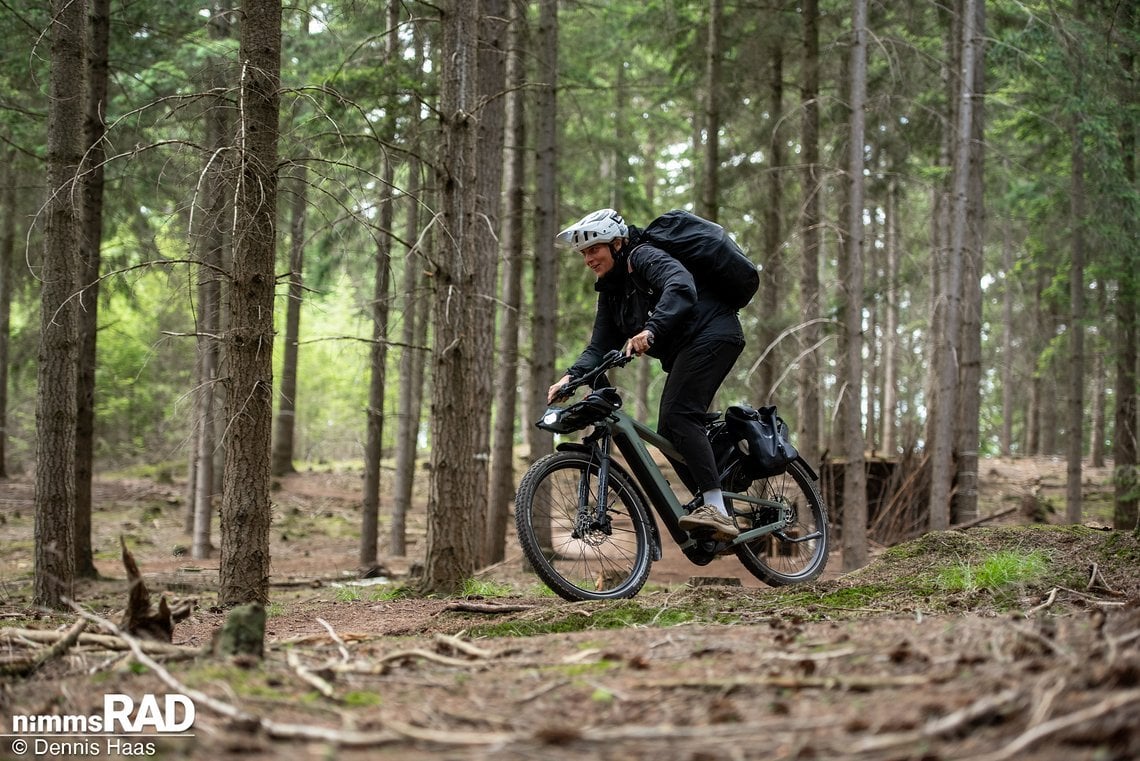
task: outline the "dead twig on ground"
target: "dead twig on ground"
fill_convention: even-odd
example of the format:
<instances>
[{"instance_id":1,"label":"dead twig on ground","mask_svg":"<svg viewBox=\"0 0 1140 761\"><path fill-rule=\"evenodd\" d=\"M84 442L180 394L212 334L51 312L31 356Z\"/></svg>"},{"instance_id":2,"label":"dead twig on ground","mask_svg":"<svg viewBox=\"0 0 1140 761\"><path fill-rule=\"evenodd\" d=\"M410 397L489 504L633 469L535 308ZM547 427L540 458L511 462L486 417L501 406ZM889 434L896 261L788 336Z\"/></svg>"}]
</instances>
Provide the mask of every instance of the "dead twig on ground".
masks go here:
<instances>
[{"instance_id":1,"label":"dead twig on ground","mask_svg":"<svg viewBox=\"0 0 1140 761\"><path fill-rule=\"evenodd\" d=\"M0 628L0 643L15 641L21 639L37 643L56 643L66 636L66 632L30 629ZM172 658L196 657L201 653L200 649L187 646L176 645L148 640L141 640L140 645L147 654ZM83 647L88 646L113 651L130 651L130 646L122 637L103 635L83 631L78 634L76 645Z\"/></svg>"},{"instance_id":2,"label":"dead twig on ground","mask_svg":"<svg viewBox=\"0 0 1140 761\"><path fill-rule=\"evenodd\" d=\"M1026 618L1032 617L1035 613L1048 608L1053 605L1056 599L1059 589L1055 587L1051 589L1051 590L1046 600L1042 603L1030 609L1024 614Z\"/></svg>"},{"instance_id":3,"label":"dead twig on ground","mask_svg":"<svg viewBox=\"0 0 1140 761\"><path fill-rule=\"evenodd\" d=\"M495 657L495 653L491 651L480 648L473 644L454 636L447 635L442 633L435 633L434 638L435 642L458 652L468 655L474 658L487 659Z\"/></svg>"},{"instance_id":4,"label":"dead twig on ground","mask_svg":"<svg viewBox=\"0 0 1140 761\"><path fill-rule=\"evenodd\" d=\"M528 611L533 609L537 606L524 604L488 604L462 601L448 604L441 609L442 612L469 612L491 614L495 614Z\"/></svg>"},{"instance_id":5,"label":"dead twig on ground","mask_svg":"<svg viewBox=\"0 0 1140 761\"><path fill-rule=\"evenodd\" d=\"M685 688L722 690L738 687L775 687L791 689L836 689L856 691L867 691L884 688L923 686L940 681L938 676L833 676L819 677L784 675L765 676L741 676L717 678L687 678L652 680L643 681L633 686L640 688L654 689Z\"/></svg>"},{"instance_id":6,"label":"dead twig on ground","mask_svg":"<svg viewBox=\"0 0 1140 761\"><path fill-rule=\"evenodd\" d=\"M75 646L87 624L86 619L78 618L69 630L61 634L56 642L49 647L45 648L28 658L8 663L0 664L0 674L12 676L26 676L32 674L49 661L61 656Z\"/></svg>"},{"instance_id":7,"label":"dead twig on ground","mask_svg":"<svg viewBox=\"0 0 1140 761\"><path fill-rule=\"evenodd\" d=\"M332 700L337 700L334 689L328 681L318 675L302 663L296 651L291 649L287 653L286 659L288 664L301 680L313 687L325 697Z\"/></svg>"},{"instance_id":8,"label":"dead twig on ground","mask_svg":"<svg viewBox=\"0 0 1140 761\"><path fill-rule=\"evenodd\" d=\"M965 530L1005 516L1018 511L1020 507L1012 507L992 514L980 517L964 523L950 526L951 530Z\"/></svg>"},{"instance_id":9,"label":"dead twig on ground","mask_svg":"<svg viewBox=\"0 0 1140 761\"><path fill-rule=\"evenodd\" d=\"M1131 689L1111 696L1095 704L1032 727L1000 750L992 753L974 757L967 761L1006 761L1020 756L1026 749L1049 736L1073 727L1095 720L1140 701L1140 689Z\"/></svg>"},{"instance_id":10,"label":"dead twig on ground","mask_svg":"<svg viewBox=\"0 0 1140 761\"><path fill-rule=\"evenodd\" d=\"M342 661L347 662L351 661L351 656L344 641L336 632L331 625L323 619L319 617L315 620L324 627L328 632L330 637L337 645L340 652Z\"/></svg>"},{"instance_id":11,"label":"dead twig on ground","mask_svg":"<svg viewBox=\"0 0 1140 761\"><path fill-rule=\"evenodd\" d=\"M880 751L899 746L916 744L923 740L951 733L997 714L1004 713L1022 699L1022 693L1015 689L1007 689L996 695L983 697L966 707L942 717L929 721L921 728L917 730L873 736L862 741L855 746L855 750L862 753Z\"/></svg>"}]
</instances>

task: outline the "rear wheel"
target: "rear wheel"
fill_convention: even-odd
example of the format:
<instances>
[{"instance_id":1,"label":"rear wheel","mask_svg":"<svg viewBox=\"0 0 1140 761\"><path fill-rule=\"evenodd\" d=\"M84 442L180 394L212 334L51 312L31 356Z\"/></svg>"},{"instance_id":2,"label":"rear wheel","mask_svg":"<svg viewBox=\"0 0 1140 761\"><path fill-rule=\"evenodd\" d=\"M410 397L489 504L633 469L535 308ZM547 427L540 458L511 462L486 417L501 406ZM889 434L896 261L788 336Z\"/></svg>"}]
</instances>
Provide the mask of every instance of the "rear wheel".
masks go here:
<instances>
[{"instance_id":1,"label":"rear wheel","mask_svg":"<svg viewBox=\"0 0 1140 761\"><path fill-rule=\"evenodd\" d=\"M780 509L787 511L790 521L783 529L736 547L735 551L742 564L755 576L771 586L782 586L810 581L818 577L826 565L829 548L828 522L825 505L808 470L798 461L793 461L785 473L748 482L738 464L731 466L724 480L727 488L757 498L779 503L783 508L755 505L751 503L728 501L730 510L735 509L742 531L750 527L776 522Z\"/></svg>"},{"instance_id":2,"label":"rear wheel","mask_svg":"<svg viewBox=\"0 0 1140 761\"><path fill-rule=\"evenodd\" d=\"M515 511L516 526L521 547L536 574L559 596L574 601L633 597L641 588L649 575L651 531L650 520L639 495L623 474L615 469L609 471L603 520L597 521L598 489L598 466L586 452L558 452L540 459L525 474L516 496Z\"/></svg>"}]
</instances>

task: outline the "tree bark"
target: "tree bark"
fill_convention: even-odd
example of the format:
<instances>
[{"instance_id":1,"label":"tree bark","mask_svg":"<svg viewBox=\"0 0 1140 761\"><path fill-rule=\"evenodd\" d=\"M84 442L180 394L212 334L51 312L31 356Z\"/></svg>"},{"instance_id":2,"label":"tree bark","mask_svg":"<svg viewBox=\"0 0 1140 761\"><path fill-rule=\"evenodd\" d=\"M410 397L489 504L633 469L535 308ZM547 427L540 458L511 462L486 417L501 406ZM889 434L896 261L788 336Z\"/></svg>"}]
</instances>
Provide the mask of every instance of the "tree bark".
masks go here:
<instances>
[{"instance_id":1,"label":"tree bark","mask_svg":"<svg viewBox=\"0 0 1140 761\"><path fill-rule=\"evenodd\" d=\"M96 351L99 293L100 254L103 228L104 162L105 152L103 141L105 130L104 112L107 104L110 24L109 13L110 0L91 0L89 21L90 41L87 70L88 82L85 127L86 158L83 167L83 211L78 286L83 289L78 317L79 347L77 371L75 529L75 571L78 578L98 578L98 572L94 564L91 537L92 488L94 448Z\"/></svg>"},{"instance_id":2,"label":"tree bark","mask_svg":"<svg viewBox=\"0 0 1140 761\"><path fill-rule=\"evenodd\" d=\"M1002 221L1002 261L1003 283L1002 295L1001 380L1001 398L1002 420L1000 438L1000 451L1003 456L1010 456L1013 452L1014 378L1013 322L1014 318L1014 290L1015 284L1013 275L1014 261L1012 222L1007 214ZM1009 177L1009 162L1005 159L1003 165Z\"/></svg>"},{"instance_id":3,"label":"tree bark","mask_svg":"<svg viewBox=\"0 0 1140 761\"><path fill-rule=\"evenodd\" d=\"M291 211L289 284L287 300L280 393L272 454L272 474L279 477L295 472L294 457L297 399L297 378L299 355L299 329L304 292L303 277L308 181L307 168L302 159L294 173L294 193Z\"/></svg>"},{"instance_id":4,"label":"tree bark","mask_svg":"<svg viewBox=\"0 0 1140 761\"><path fill-rule=\"evenodd\" d=\"M798 378L798 408L797 445L802 456L814 466L819 464L821 448L821 406L819 390L820 363L816 348L820 340L821 331L816 321L821 314L819 263L822 216L821 212L822 172L819 155L820 110L819 105L819 19L818 0L804 0L802 7L804 42L801 67L802 71L801 100L802 111L801 132L802 156L801 185L802 191L800 236L803 242L800 276L800 318L805 327L800 331L802 356Z\"/></svg>"},{"instance_id":5,"label":"tree bark","mask_svg":"<svg viewBox=\"0 0 1140 761\"><path fill-rule=\"evenodd\" d=\"M539 0L539 17L534 41L538 62L535 105L536 152L535 156L534 243L530 385L527 418L532 421L540 418L546 406L546 390L557 377L554 366L557 329L557 296L558 264L553 240L557 232L557 205L556 182L558 130L556 88L558 77L558 0ZM527 425L529 457L532 463L553 450L553 434Z\"/></svg>"},{"instance_id":6,"label":"tree bark","mask_svg":"<svg viewBox=\"0 0 1140 761\"><path fill-rule=\"evenodd\" d=\"M1140 468L1136 465L1140 445L1140 281L1134 268L1126 260L1120 268L1114 312L1116 327L1115 399L1113 452L1114 460L1114 528L1134 531L1140 528ZM1133 88L1127 108L1121 110L1123 116L1120 131L1125 176L1132 188L1136 188L1136 124L1133 117L1136 96ZM1134 81L1135 55L1125 47L1121 55L1122 68ZM1140 13L1133 9L1129 17L1129 29L1135 35L1140 19Z\"/></svg>"},{"instance_id":7,"label":"tree bark","mask_svg":"<svg viewBox=\"0 0 1140 761\"><path fill-rule=\"evenodd\" d=\"M842 419L845 456L844 479L842 549L844 571L859 568L867 563L867 514L864 442L861 409L863 363L862 359L863 265L864 227L863 223L865 118L867 63L867 0L853 0L853 31L850 74L850 129L848 165L848 192L844 254L844 284L845 306Z\"/></svg>"},{"instance_id":8,"label":"tree bark","mask_svg":"<svg viewBox=\"0 0 1140 761\"><path fill-rule=\"evenodd\" d=\"M36 447L34 604L52 608L65 608L65 598L72 598L75 571L74 542L75 457L78 330L74 295L79 267L80 215L75 199L82 155L85 67L86 0L52 0L50 94L48 121L48 200L44 209L45 226L41 284L40 344L36 405Z\"/></svg>"},{"instance_id":9,"label":"tree bark","mask_svg":"<svg viewBox=\"0 0 1140 761\"><path fill-rule=\"evenodd\" d=\"M982 357L982 295L981 281L984 265L983 255L985 222L984 187L984 78L985 0L976 0L974 10L973 69L971 127L967 161L967 197L965 201L966 225L963 254L962 331L959 341L961 355L959 385L960 391L957 446L957 489L954 498L953 523L968 523L978 518L978 455L980 436L979 425L981 401Z\"/></svg>"},{"instance_id":10,"label":"tree bark","mask_svg":"<svg viewBox=\"0 0 1140 761\"><path fill-rule=\"evenodd\" d=\"M723 0L709 0L705 66L705 79L703 159L702 165L703 175L700 185L700 202L698 214L712 221L717 221L719 214L719 134L721 123L720 103L722 58L721 41L721 27L723 12Z\"/></svg>"},{"instance_id":11,"label":"tree bark","mask_svg":"<svg viewBox=\"0 0 1140 761\"><path fill-rule=\"evenodd\" d=\"M230 306L231 321L225 337L229 372L226 414L228 428L222 508L219 604L225 606L268 601L270 501L270 451L272 412L272 362L276 215L281 34L281 4L276 0L243 0L240 28L241 102L243 119L239 127L238 156L239 165L234 252Z\"/></svg>"},{"instance_id":12,"label":"tree bark","mask_svg":"<svg viewBox=\"0 0 1140 761\"><path fill-rule=\"evenodd\" d=\"M1084 154L1081 116L1077 112L1072 118L1070 133L1071 147L1070 226L1071 231L1069 340L1069 368L1066 422L1067 454L1066 521L1073 524L1081 522L1082 506L1081 502L1084 417L1084 325L1085 315L1084 282L1085 246L1084 241L1085 207ZM1074 96L1079 98L1082 88L1082 57L1079 50L1073 50L1071 61L1076 78ZM1082 0L1074 0L1073 11L1078 21L1082 20Z\"/></svg>"},{"instance_id":13,"label":"tree bark","mask_svg":"<svg viewBox=\"0 0 1140 761\"><path fill-rule=\"evenodd\" d=\"M502 181L505 192L502 219L502 248L505 266L503 274L500 343L496 358L498 364L495 386L495 420L486 562L492 563L504 560L505 536L515 489L514 444L517 419L519 322L523 257L523 231L525 196L525 101L522 88L526 77L524 50L526 39L526 5L520 0L511 0L507 48L506 72L505 157Z\"/></svg>"},{"instance_id":14,"label":"tree bark","mask_svg":"<svg viewBox=\"0 0 1140 761\"><path fill-rule=\"evenodd\" d=\"M399 363L400 386L397 415L397 435L393 489L393 512L390 530L390 553L402 557L407 553L406 522L411 509L423 394L426 353L422 348L426 342L429 312L420 295L425 260L422 252L430 247L430 242L420 240L420 208L425 205L421 178L422 166L419 156L421 137L419 128L413 128L409 136L408 185L407 191L408 205L405 218L405 238L410 244L406 257L401 288L403 300L402 346ZM420 29L417 24L412 31L417 67L422 68L424 57L424 46ZM430 235L430 229L422 233L425 237Z\"/></svg>"},{"instance_id":15,"label":"tree bark","mask_svg":"<svg viewBox=\"0 0 1140 761\"><path fill-rule=\"evenodd\" d=\"M231 185L229 179L232 173L230 99L217 93L210 101L205 116L206 143L210 152L204 167L203 193L205 200L198 242L200 259L198 289L197 383L195 391L195 427L193 480L194 485L189 503L191 510L191 557L200 560L212 557L215 549L212 542L212 522L219 493L217 485L221 469L215 466L218 446L219 374L221 361L222 309L222 274L227 225L232 224ZM232 31L229 14L215 6L209 21L208 31L211 41L228 39ZM216 57L210 64L211 86L219 93L225 91L228 85L225 63Z\"/></svg>"},{"instance_id":16,"label":"tree bark","mask_svg":"<svg viewBox=\"0 0 1140 761\"><path fill-rule=\"evenodd\" d=\"M359 558L362 571L367 571L378 563L381 458L382 456L388 331L390 307L391 251L392 239L394 162L390 151L384 151L381 170L378 227L375 233L377 246L371 312L373 327L370 354L370 376L364 461L361 540ZM398 47L399 2L389 0L386 21L384 60L390 66L396 59Z\"/></svg>"},{"instance_id":17,"label":"tree bark","mask_svg":"<svg viewBox=\"0 0 1140 761\"><path fill-rule=\"evenodd\" d=\"M781 42L775 41L771 51L771 74L768 97L768 117L771 127L768 149L763 266L761 270L761 293L754 309L760 310L759 318L761 327L759 351L765 352L780 332L782 317L780 307L783 288L783 235L781 222L783 203L783 177L781 171L784 162L783 143L783 50ZM773 347L766 360L757 370L756 380L752 386L756 399L770 400L778 372L783 366L778 347Z\"/></svg>"},{"instance_id":18,"label":"tree bark","mask_svg":"<svg viewBox=\"0 0 1140 761\"><path fill-rule=\"evenodd\" d=\"M884 291L886 303L882 362L883 366L883 389L881 419L881 447L886 457L892 457L898 454L897 430L899 348L899 267L900 263L899 206L899 191L897 179L893 176L888 182L885 212L885 250L886 264L885 271L886 281Z\"/></svg>"},{"instance_id":19,"label":"tree bark","mask_svg":"<svg viewBox=\"0 0 1140 761\"><path fill-rule=\"evenodd\" d=\"M10 328L13 264L15 245L17 210L16 193L17 173L15 164L16 150L10 147L4 154L4 184L0 201L0 212L3 216L0 226L0 479L8 478L9 474L7 453L8 385L10 354Z\"/></svg>"},{"instance_id":20,"label":"tree bark","mask_svg":"<svg viewBox=\"0 0 1140 761\"><path fill-rule=\"evenodd\" d=\"M948 529L951 513L952 479L955 472L953 458L958 399L959 364L959 348L957 344L961 323L961 298L965 250L967 243L966 221L969 187L969 165L973 117L974 55L976 11L975 0L964 0L961 13L962 42L961 67L958 82L956 133L954 143L952 206L949 255L941 301L945 310L939 334L935 336L934 348L939 357L937 380L937 408L932 427L931 446L931 496L930 529L935 531Z\"/></svg>"},{"instance_id":21,"label":"tree bark","mask_svg":"<svg viewBox=\"0 0 1140 761\"><path fill-rule=\"evenodd\" d=\"M478 134L478 4L455 0L440 4L442 35L440 83L440 151L435 173L440 196L434 263L434 299L433 386L431 411L432 445L424 591L453 593L476 569L484 539L487 478L486 426L481 425L491 401L489 383L479 373L488 369L483 338L492 333L485 302L491 294L480 290L483 278L476 270L492 268L492 262L478 260L476 225L487 225L479 218L476 147Z\"/></svg>"}]
</instances>

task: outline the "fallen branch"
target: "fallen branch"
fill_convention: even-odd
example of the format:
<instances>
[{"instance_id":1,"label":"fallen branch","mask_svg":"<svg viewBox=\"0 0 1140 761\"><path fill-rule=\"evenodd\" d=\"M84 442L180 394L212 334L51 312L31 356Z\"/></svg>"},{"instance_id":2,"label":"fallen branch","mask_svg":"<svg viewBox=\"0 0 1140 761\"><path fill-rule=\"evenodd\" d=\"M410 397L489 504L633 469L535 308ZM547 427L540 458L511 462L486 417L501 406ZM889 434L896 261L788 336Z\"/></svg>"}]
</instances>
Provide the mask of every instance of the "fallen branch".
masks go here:
<instances>
[{"instance_id":1,"label":"fallen branch","mask_svg":"<svg viewBox=\"0 0 1140 761\"><path fill-rule=\"evenodd\" d=\"M337 700L335 693L331 684L301 663L300 658L295 650L290 649L287 653L286 659L288 664L294 671L300 679L313 687L325 697L332 700Z\"/></svg>"},{"instance_id":2,"label":"fallen branch","mask_svg":"<svg viewBox=\"0 0 1140 761\"><path fill-rule=\"evenodd\" d=\"M0 674L12 676L26 676L32 674L49 661L61 656L73 647L78 641L88 622L82 618L77 618L76 622L66 633L62 634L56 642L49 647L42 649L33 656L25 660L0 665Z\"/></svg>"},{"instance_id":3,"label":"fallen branch","mask_svg":"<svg viewBox=\"0 0 1140 761\"><path fill-rule=\"evenodd\" d=\"M341 656L343 662L347 662L351 660L351 656L344 641L336 632L331 625L323 619L319 617L315 620L324 627L328 631L329 635L338 646Z\"/></svg>"},{"instance_id":4,"label":"fallen branch","mask_svg":"<svg viewBox=\"0 0 1140 761\"><path fill-rule=\"evenodd\" d=\"M855 752L875 752L902 745L914 745L923 740L951 733L996 714L1004 712L1021 699L1020 690L1008 689L996 695L984 697L966 707L940 718L931 720L918 730L880 735L865 739L855 747Z\"/></svg>"},{"instance_id":5,"label":"fallen branch","mask_svg":"<svg viewBox=\"0 0 1140 761\"><path fill-rule=\"evenodd\" d=\"M1030 618L1037 612L1052 606L1056 599L1059 588L1055 587L1051 589L1046 601L1026 611L1025 616L1026 618Z\"/></svg>"},{"instance_id":6,"label":"fallen branch","mask_svg":"<svg viewBox=\"0 0 1140 761\"><path fill-rule=\"evenodd\" d=\"M1012 507L989 515L980 517L964 523L951 526L951 530L964 530L990 521L1018 511L1020 507Z\"/></svg>"},{"instance_id":7,"label":"fallen branch","mask_svg":"<svg viewBox=\"0 0 1140 761\"><path fill-rule=\"evenodd\" d=\"M1140 702L1140 689L1133 689L1113 695L1098 703L1033 727L997 752L975 757L968 761L1003 761L1020 756L1030 746L1049 736L1078 725L1095 720L1133 703Z\"/></svg>"},{"instance_id":8,"label":"fallen branch","mask_svg":"<svg viewBox=\"0 0 1140 761\"><path fill-rule=\"evenodd\" d=\"M455 651L471 656L475 658L486 659L495 657L495 653L476 646L457 637L446 635L441 633L437 633L434 638L437 643L450 648Z\"/></svg>"},{"instance_id":9,"label":"fallen branch","mask_svg":"<svg viewBox=\"0 0 1140 761\"><path fill-rule=\"evenodd\" d=\"M7 644L22 639L38 643L56 643L65 637L66 633L55 631L30 629L5 628L0 630L0 641L9 640ZM77 645L82 646L90 646L113 651L125 651L130 649L130 645L121 637L104 635L83 631L78 636ZM197 648L170 644L147 640L140 640L140 645L148 654L175 657L196 657L201 651Z\"/></svg>"},{"instance_id":10,"label":"fallen branch","mask_svg":"<svg viewBox=\"0 0 1140 761\"><path fill-rule=\"evenodd\" d=\"M737 687L775 687L793 689L840 689L858 691L866 691L882 688L924 686L938 680L932 676L866 677L860 676L798 677L790 675L773 675L769 676L743 676L699 679L689 678L650 680L637 683L636 687L652 689L657 688L689 688L722 690Z\"/></svg>"},{"instance_id":11,"label":"fallen branch","mask_svg":"<svg viewBox=\"0 0 1140 761\"><path fill-rule=\"evenodd\" d=\"M518 612L531 610L537 606L532 605L518 604L508 604L504 605L476 603L472 602L455 602L442 607L442 611L447 611L470 612L492 614Z\"/></svg>"}]
</instances>

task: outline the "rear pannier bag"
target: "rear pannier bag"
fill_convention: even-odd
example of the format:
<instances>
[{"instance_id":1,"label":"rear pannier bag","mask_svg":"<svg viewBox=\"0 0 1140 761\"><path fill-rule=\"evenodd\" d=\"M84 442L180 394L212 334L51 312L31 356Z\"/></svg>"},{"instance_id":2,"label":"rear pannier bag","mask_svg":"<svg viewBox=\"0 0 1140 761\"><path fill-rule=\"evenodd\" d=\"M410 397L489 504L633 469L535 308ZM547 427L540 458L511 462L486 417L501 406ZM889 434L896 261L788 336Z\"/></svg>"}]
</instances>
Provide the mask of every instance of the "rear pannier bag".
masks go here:
<instances>
[{"instance_id":1,"label":"rear pannier bag","mask_svg":"<svg viewBox=\"0 0 1140 761\"><path fill-rule=\"evenodd\" d=\"M758 410L746 405L736 405L728 408L725 414L726 427L752 478L768 478L785 472L789 464L800 456L788 438L788 429L783 420L777 415L775 406L763 407Z\"/></svg>"}]
</instances>

